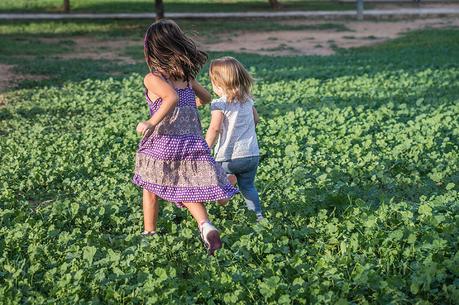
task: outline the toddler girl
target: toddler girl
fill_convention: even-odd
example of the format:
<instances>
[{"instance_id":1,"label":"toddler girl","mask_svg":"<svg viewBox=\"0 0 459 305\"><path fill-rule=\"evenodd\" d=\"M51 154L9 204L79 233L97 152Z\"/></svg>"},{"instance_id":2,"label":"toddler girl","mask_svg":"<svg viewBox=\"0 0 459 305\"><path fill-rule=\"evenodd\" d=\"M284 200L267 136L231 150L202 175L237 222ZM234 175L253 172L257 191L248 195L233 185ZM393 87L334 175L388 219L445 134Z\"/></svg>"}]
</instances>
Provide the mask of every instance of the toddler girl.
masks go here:
<instances>
[{"instance_id":1,"label":"toddler girl","mask_svg":"<svg viewBox=\"0 0 459 305\"><path fill-rule=\"evenodd\" d=\"M221 98L211 101L211 122L206 137L207 144L212 147L217 140L214 152L216 161L222 165L227 174L236 175L237 183L249 209L256 213L258 221L263 219L262 211L258 194L254 184L255 177L259 161L259 150L256 136L255 127L258 121L258 115L251 97L250 90L254 80L240 62L231 57L225 57L212 61L209 72L214 92Z\"/></svg>"},{"instance_id":2,"label":"toddler girl","mask_svg":"<svg viewBox=\"0 0 459 305\"><path fill-rule=\"evenodd\" d=\"M202 202L219 200L231 198L238 191L229 182L223 169L212 157L210 150L202 136L202 131L198 115L197 106L210 102L210 94L194 79L207 59L207 54L196 47L195 43L184 34L177 24L170 20L161 20L151 25L146 33L144 51L147 64L151 72L144 77L145 95L150 111L150 119L139 123L136 129L143 137L137 150L135 172L133 183L143 188L144 236L156 234L156 224L159 210L158 197L175 203L179 207L187 208L198 223L202 238L211 256L222 245L217 229L210 223L206 209Z\"/></svg>"}]
</instances>

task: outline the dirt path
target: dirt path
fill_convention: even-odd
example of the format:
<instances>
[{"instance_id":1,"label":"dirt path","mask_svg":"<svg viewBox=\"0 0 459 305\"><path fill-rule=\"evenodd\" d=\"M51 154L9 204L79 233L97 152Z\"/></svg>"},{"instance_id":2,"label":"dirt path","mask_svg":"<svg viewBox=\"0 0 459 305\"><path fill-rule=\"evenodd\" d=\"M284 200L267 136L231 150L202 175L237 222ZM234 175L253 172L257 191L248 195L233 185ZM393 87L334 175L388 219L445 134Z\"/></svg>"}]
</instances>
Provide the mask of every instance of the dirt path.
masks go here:
<instances>
[{"instance_id":1,"label":"dirt path","mask_svg":"<svg viewBox=\"0 0 459 305\"><path fill-rule=\"evenodd\" d=\"M92 59L97 60L101 59L108 60L117 61L128 64L134 64L136 61L123 53L126 47L137 45L141 46L141 42L123 39L100 40L85 36L75 36L66 40L71 40L74 44L72 51L56 55L57 58L66 59ZM42 42L48 42L55 43L63 39L60 38L42 38Z\"/></svg>"},{"instance_id":2,"label":"dirt path","mask_svg":"<svg viewBox=\"0 0 459 305\"><path fill-rule=\"evenodd\" d=\"M256 32L252 31L242 31L223 33L219 35L218 42L213 43L209 38L195 37L201 44L203 48L209 51L225 51L246 52L277 56L290 55L329 55L334 54L336 48L348 48L374 45L395 38L408 31L429 28L438 28L454 26L459 28L459 17L453 18L419 19L404 21L364 21L360 22L352 21L342 23L348 30L300 30ZM121 39L104 41L85 36L69 38L76 44L72 51L57 56L66 59L100 59L117 60L124 63L131 64L136 62L136 60L124 54L123 50L127 47L134 46L142 47L141 41L137 41ZM310 25L314 26L331 22L321 21L294 20L281 22L290 25ZM43 39L45 41L58 40L60 39Z\"/></svg>"},{"instance_id":3,"label":"dirt path","mask_svg":"<svg viewBox=\"0 0 459 305\"><path fill-rule=\"evenodd\" d=\"M256 32L246 32L234 33L223 35L218 43L203 42L203 46L210 51L231 51L256 53L266 55L329 55L333 54L336 47L341 48L347 48L367 46L383 42L387 40L395 38L408 31L426 28L436 28L454 26L459 27L459 18L439 18L437 19L421 19L404 21L368 22L370 21L356 22L349 22L343 23L350 31L322 30L286 31ZM308 25L320 24L317 22L293 20L284 22L285 24Z\"/></svg>"}]
</instances>

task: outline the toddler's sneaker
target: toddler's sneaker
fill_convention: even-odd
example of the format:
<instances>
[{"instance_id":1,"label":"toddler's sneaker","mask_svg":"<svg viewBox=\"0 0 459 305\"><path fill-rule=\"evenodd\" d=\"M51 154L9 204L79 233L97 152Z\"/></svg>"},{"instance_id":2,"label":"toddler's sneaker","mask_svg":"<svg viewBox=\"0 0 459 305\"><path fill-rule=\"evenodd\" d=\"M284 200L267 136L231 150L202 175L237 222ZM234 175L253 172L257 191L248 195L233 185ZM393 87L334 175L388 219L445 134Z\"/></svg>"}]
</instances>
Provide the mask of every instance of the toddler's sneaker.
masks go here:
<instances>
[{"instance_id":1,"label":"toddler's sneaker","mask_svg":"<svg viewBox=\"0 0 459 305\"><path fill-rule=\"evenodd\" d=\"M217 200L217 202L219 205L224 206L228 204L229 203L229 199L220 199L222 200Z\"/></svg>"},{"instance_id":2,"label":"toddler's sneaker","mask_svg":"<svg viewBox=\"0 0 459 305\"><path fill-rule=\"evenodd\" d=\"M214 252L222 247L222 243L219 234L218 230L208 221L204 221L206 222L201 223L199 227L201 233L201 237L208 251L208 254L212 256L214 255Z\"/></svg>"},{"instance_id":3,"label":"toddler's sneaker","mask_svg":"<svg viewBox=\"0 0 459 305\"><path fill-rule=\"evenodd\" d=\"M234 186L237 184L237 179L235 175L233 174L227 174L227 177L230 183ZM224 206L229 203L229 199L220 199L222 200L217 200L217 203L222 206Z\"/></svg>"}]
</instances>

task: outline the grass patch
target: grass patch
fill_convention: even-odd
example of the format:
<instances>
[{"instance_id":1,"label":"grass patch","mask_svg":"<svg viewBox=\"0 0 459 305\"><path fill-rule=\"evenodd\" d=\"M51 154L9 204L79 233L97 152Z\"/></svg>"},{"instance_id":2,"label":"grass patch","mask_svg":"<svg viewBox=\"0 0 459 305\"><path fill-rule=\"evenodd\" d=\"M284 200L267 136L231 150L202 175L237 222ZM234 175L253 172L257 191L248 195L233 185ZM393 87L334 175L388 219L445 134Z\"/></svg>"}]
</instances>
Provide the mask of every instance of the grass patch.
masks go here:
<instances>
[{"instance_id":1,"label":"grass patch","mask_svg":"<svg viewBox=\"0 0 459 305\"><path fill-rule=\"evenodd\" d=\"M28 22L18 21L0 21L0 35L39 35L45 37L56 37L78 35L91 35L99 38L122 37L143 37L146 30L152 21L144 19L145 20L119 20L113 21L109 20L89 21L32 21ZM254 19L255 20L217 21L208 20L202 21L179 20L178 23L185 32L194 33L205 36L216 35L222 33L229 33L237 31L274 31L289 30L293 31L314 30L324 30L351 31L344 24L340 23L308 24L291 24L285 23L281 20L275 21L270 20Z\"/></svg>"},{"instance_id":2,"label":"grass patch","mask_svg":"<svg viewBox=\"0 0 459 305\"><path fill-rule=\"evenodd\" d=\"M294 48L287 45L283 43L281 45L280 43L277 47L269 48L262 48L259 50L263 51L267 51L274 52L285 51L296 52L298 51Z\"/></svg>"},{"instance_id":3,"label":"grass patch","mask_svg":"<svg viewBox=\"0 0 459 305\"><path fill-rule=\"evenodd\" d=\"M353 31L341 23L317 23L319 24L304 25L307 26L303 29L308 30L333 30L339 32L349 32Z\"/></svg>"},{"instance_id":4,"label":"grass patch","mask_svg":"<svg viewBox=\"0 0 459 305\"><path fill-rule=\"evenodd\" d=\"M134 21L130 20L107 20L89 21L77 20L75 21L30 21L26 22L20 21L0 21L0 35L9 35L24 36L56 37L82 35L90 35L97 38L124 37L123 38L134 36L137 37L142 37L147 27L151 24L152 20L138 20Z\"/></svg>"},{"instance_id":5,"label":"grass patch","mask_svg":"<svg viewBox=\"0 0 459 305\"><path fill-rule=\"evenodd\" d=\"M165 6L166 12L234 12L257 11L272 11L267 0L238 0L234 1L214 0L175 0L173 1L165 1ZM71 1L71 11L76 12L117 13L137 12L142 13L154 11L154 2L145 0L80 0L76 1ZM0 12L60 12L63 8L63 4L61 0L3 0L0 4ZM351 10L355 9L355 5L348 3L337 3L328 1L282 0L282 10Z\"/></svg>"},{"instance_id":6,"label":"grass patch","mask_svg":"<svg viewBox=\"0 0 459 305\"><path fill-rule=\"evenodd\" d=\"M117 65L109 61L64 61L49 57L20 64L19 69L58 74L53 83L38 83L49 87L14 90L9 104L0 108L0 176L5 177L0 192L2 231L0 259L3 263L1 293L3 303L65 304L86 303L117 303L206 304L210 298L216 303L319 304L453 304L457 299L458 174L459 144L457 140L459 85L459 29L417 31L378 46L341 51L329 57L311 56L274 57L251 54L236 54L258 80L253 92L261 120L257 129L262 156L256 182L268 220L258 224L240 196L225 208L208 204L213 223L221 229L224 247L216 257L208 257L203 249L194 223L187 213L163 202L158 225L164 234L146 241L140 238L142 223L140 191L130 183L139 138L135 133L136 123L148 117L142 84L145 65ZM210 85L205 67L198 79L209 89ZM204 129L209 124L209 111L207 107L201 114ZM211 58L232 53L212 53ZM67 41L56 41L63 48Z\"/></svg>"},{"instance_id":7,"label":"grass patch","mask_svg":"<svg viewBox=\"0 0 459 305\"><path fill-rule=\"evenodd\" d=\"M364 39L371 40L375 40L379 38L373 35L371 35L369 36L364 37Z\"/></svg>"},{"instance_id":8,"label":"grass patch","mask_svg":"<svg viewBox=\"0 0 459 305\"><path fill-rule=\"evenodd\" d=\"M7 61L9 57L28 56L34 56L41 57L65 53L71 50L74 42L70 40L61 40L53 42L48 42L41 39L30 37L6 36L1 36L0 53L0 57L4 63Z\"/></svg>"}]
</instances>

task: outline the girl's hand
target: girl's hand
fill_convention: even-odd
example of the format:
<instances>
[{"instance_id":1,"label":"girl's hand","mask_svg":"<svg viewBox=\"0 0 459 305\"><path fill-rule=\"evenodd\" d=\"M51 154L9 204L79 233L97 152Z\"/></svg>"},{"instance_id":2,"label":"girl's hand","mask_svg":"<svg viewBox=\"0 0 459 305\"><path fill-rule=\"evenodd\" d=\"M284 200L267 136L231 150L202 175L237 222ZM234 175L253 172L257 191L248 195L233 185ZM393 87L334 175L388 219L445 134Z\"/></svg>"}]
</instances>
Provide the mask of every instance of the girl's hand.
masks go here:
<instances>
[{"instance_id":1,"label":"girl's hand","mask_svg":"<svg viewBox=\"0 0 459 305\"><path fill-rule=\"evenodd\" d=\"M150 123L147 121L143 121L138 124L136 128L137 133L141 134L142 136L147 137L153 132L155 126Z\"/></svg>"}]
</instances>

